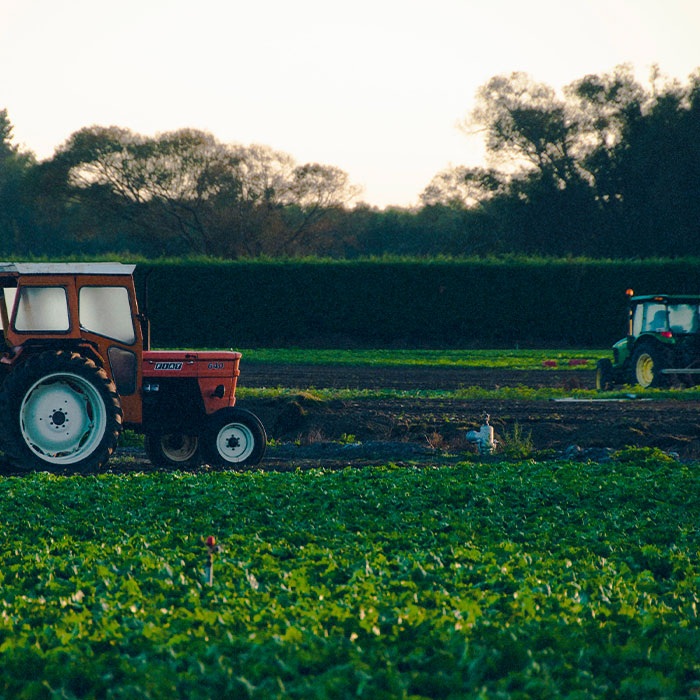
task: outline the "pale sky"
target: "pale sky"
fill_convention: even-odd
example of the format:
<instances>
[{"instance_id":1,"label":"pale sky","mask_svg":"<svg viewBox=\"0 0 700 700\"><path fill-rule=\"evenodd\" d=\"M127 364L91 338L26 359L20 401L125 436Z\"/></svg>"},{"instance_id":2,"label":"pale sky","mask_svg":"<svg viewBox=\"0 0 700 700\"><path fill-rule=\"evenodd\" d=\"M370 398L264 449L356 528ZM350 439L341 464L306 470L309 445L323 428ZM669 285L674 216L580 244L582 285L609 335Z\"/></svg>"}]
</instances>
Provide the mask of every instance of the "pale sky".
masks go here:
<instances>
[{"instance_id":1,"label":"pale sky","mask_svg":"<svg viewBox=\"0 0 700 700\"><path fill-rule=\"evenodd\" d=\"M342 167L364 191L360 199L375 206L412 206L434 175L448 166L482 164L483 150L478 136L466 137L455 125L472 110L476 89L494 75L523 71L557 89L587 74L608 72L620 63L631 63L644 80L655 62L666 75L684 80L700 63L700 0L355 0L347 2L325 0L0 0L0 109L7 108L17 143L45 159L76 130L89 125L118 125L146 135L187 127L210 131L220 142L245 144L260 143L291 154L298 163L315 162Z\"/></svg>"}]
</instances>

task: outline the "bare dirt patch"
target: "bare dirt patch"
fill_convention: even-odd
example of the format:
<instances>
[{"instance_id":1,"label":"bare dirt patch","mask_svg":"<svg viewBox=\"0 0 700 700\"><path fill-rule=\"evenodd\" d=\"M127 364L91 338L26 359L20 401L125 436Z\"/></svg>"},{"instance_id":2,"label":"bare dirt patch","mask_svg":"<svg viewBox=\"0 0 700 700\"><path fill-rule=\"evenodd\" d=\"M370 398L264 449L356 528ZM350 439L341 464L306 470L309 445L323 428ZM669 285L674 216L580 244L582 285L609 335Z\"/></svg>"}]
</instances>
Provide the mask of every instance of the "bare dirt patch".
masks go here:
<instances>
[{"instance_id":1,"label":"bare dirt patch","mask_svg":"<svg viewBox=\"0 0 700 700\"><path fill-rule=\"evenodd\" d=\"M253 363L243 363L238 386L249 387L295 387L303 389L328 387L334 388L395 389L417 390L422 389L447 390L473 386L478 386L488 389L517 386L542 387L595 388L595 376L593 371L584 369L566 370L547 369L539 370L511 370L495 369L409 366L401 367L346 366L342 365L288 365Z\"/></svg>"},{"instance_id":2,"label":"bare dirt patch","mask_svg":"<svg viewBox=\"0 0 700 700\"><path fill-rule=\"evenodd\" d=\"M271 400L246 400L239 403L260 415L272 439L301 445L337 441L380 442L404 443L428 448L469 450L464 433L481 425L484 414L488 414L502 445L517 425L523 435L530 436L534 449L562 451L573 445L588 448L658 447L689 459L700 458L700 403L690 401L552 401L393 399L318 402L302 394ZM594 388L593 371L556 371L470 370L414 367L399 368L258 365L252 364L242 367L240 386L276 386L297 387L303 390L313 387L346 387L412 389L452 389L470 386L489 388L523 385L535 387Z\"/></svg>"}]
</instances>

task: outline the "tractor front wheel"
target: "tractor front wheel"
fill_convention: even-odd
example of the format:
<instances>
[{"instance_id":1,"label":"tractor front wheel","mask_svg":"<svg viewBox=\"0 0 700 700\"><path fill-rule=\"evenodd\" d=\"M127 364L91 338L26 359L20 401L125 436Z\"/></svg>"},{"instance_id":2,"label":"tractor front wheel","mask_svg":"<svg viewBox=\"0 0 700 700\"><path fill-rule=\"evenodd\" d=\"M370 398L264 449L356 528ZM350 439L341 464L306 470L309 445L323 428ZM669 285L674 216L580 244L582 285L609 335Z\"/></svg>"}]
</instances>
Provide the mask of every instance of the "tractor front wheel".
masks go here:
<instances>
[{"instance_id":1,"label":"tractor front wheel","mask_svg":"<svg viewBox=\"0 0 700 700\"><path fill-rule=\"evenodd\" d=\"M5 380L0 398L0 432L3 448L9 461L17 468L25 470L38 469L53 471L64 469L81 472L96 471L108 461L116 446L122 426L122 412L116 387L105 372L90 359L69 351L47 351L29 358L20 366L12 370Z\"/></svg>"},{"instance_id":2,"label":"tractor front wheel","mask_svg":"<svg viewBox=\"0 0 700 700\"><path fill-rule=\"evenodd\" d=\"M200 466L201 462L198 436L178 433L150 433L145 436L145 447L147 455L153 465L172 468Z\"/></svg>"},{"instance_id":3,"label":"tractor front wheel","mask_svg":"<svg viewBox=\"0 0 700 700\"><path fill-rule=\"evenodd\" d=\"M206 431L204 447L206 451L206 458L211 464L219 466L250 466L258 464L264 457L267 439L265 430L258 417L246 410L235 408L223 408L210 416Z\"/></svg>"},{"instance_id":4,"label":"tractor front wheel","mask_svg":"<svg viewBox=\"0 0 700 700\"><path fill-rule=\"evenodd\" d=\"M651 388L663 386L667 383L665 377L661 372L663 365L662 359L660 351L652 346L645 344L636 349L632 358L633 381L643 388Z\"/></svg>"}]
</instances>

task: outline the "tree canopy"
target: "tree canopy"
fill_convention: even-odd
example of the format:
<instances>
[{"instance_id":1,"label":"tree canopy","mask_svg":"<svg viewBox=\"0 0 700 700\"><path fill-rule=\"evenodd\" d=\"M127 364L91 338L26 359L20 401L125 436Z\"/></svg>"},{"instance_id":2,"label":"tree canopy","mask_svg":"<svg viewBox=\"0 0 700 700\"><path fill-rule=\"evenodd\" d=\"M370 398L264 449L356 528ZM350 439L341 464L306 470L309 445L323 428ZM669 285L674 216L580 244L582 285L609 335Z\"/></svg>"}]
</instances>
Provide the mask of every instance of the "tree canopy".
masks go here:
<instances>
[{"instance_id":1,"label":"tree canopy","mask_svg":"<svg viewBox=\"0 0 700 700\"><path fill-rule=\"evenodd\" d=\"M462 208L491 216L494 244L508 251L623 257L694 255L700 243L700 206L695 195L700 172L700 71L691 76L687 85L662 80L656 70L648 88L637 82L630 68L622 65L609 74L586 76L564 88L563 95L521 73L494 77L477 91L476 106L461 126L466 130L484 132L491 167L487 192L473 197L474 170L461 168L439 174L421 195L424 202Z\"/></svg>"},{"instance_id":2,"label":"tree canopy","mask_svg":"<svg viewBox=\"0 0 700 700\"><path fill-rule=\"evenodd\" d=\"M210 133L188 128L147 137L116 126L89 126L76 131L47 160L39 161L13 143L13 128L6 110L0 110L0 245L8 255L132 252L149 256L202 254L234 259L239 257L320 255L340 257L390 254L423 256L519 253L623 258L696 255L700 245L700 69L684 83L667 79L654 69L648 84L640 84L629 67L620 66L608 73L585 75L559 92L521 72L493 77L477 90L474 108L461 123L462 130L483 135L489 160L484 166L457 165L437 173L421 193L419 207L378 209L356 201L360 190L338 166L296 162L293 157L266 145L223 144Z\"/></svg>"}]
</instances>

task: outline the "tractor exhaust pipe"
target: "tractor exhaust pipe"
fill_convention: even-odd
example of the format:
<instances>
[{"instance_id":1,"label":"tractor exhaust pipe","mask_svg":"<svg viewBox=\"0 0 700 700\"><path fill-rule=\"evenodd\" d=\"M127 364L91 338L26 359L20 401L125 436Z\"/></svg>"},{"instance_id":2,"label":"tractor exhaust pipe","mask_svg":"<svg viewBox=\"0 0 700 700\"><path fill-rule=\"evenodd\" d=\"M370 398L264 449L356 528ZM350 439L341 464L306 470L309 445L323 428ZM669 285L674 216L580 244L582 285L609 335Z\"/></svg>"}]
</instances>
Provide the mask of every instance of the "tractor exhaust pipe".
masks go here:
<instances>
[{"instance_id":1,"label":"tractor exhaust pipe","mask_svg":"<svg viewBox=\"0 0 700 700\"><path fill-rule=\"evenodd\" d=\"M153 271L153 268L148 268L145 273L143 283L143 308L140 314L140 319L142 326L144 348L147 352L151 350L151 327L149 309L149 279Z\"/></svg>"}]
</instances>

